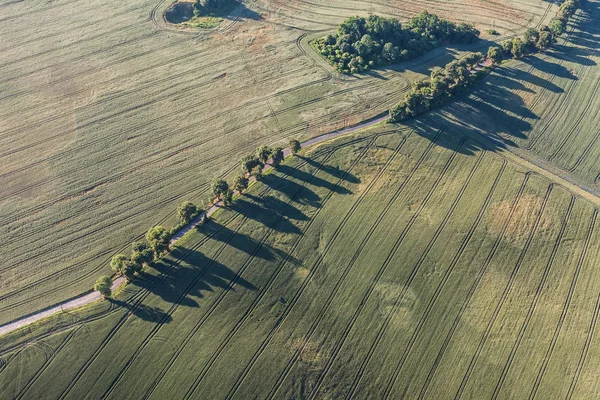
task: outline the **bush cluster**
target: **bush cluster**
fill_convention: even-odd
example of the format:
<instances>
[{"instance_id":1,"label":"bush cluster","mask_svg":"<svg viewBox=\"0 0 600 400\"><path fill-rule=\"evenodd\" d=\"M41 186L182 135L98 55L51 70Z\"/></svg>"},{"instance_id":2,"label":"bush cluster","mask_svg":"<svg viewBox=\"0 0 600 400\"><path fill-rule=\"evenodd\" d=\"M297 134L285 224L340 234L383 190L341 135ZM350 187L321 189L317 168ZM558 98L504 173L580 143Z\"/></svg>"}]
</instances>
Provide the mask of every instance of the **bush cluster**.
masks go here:
<instances>
[{"instance_id":1,"label":"bush cluster","mask_svg":"<svg viewBox=\"0 0 600 400\"><path fill-rule=\"evenodd\" d=\"M407 93L403 101L390 109L390 122L396 122L403 121L449 102L454 97L466 91L471 85L480 80L485 73L485 68L476 69L477 65L485 59L484 54L479 53L470 53L459 60L455 60L447 64L444 69L440 68L433 70L429 79L414 83L412 90Z\"/></svg>"},{"instance_id":2,"label":"bush cluster","mask_svg":"<svg viewBox=\"0 0 600 400\"><path fill-rule=\"evenodd\" d=\"M320 54L341 73L357 73L379 66L396 63L402 60L412 59L446 43L472 43L478 39L480 32L471 25L463 23L459 25L424 11L410 20L407 26L403 27L399 21L395 19L372 15L367 18L357 17L351 17L338 26L338 34L330 35L314 40L311 44L316 51Z\"/></svg>"},{"instance_id":3,"label":"bush cluster","mask_svg":"<svg viewBox=\"0 0 600 400\"><path fill-rule=\"evenodd\" d=\"M231 7L237 0L196 0L193 5L194 13L194 17L208 16L212 15L216 13L225 8Z\"/></svg>"}]
</instances>

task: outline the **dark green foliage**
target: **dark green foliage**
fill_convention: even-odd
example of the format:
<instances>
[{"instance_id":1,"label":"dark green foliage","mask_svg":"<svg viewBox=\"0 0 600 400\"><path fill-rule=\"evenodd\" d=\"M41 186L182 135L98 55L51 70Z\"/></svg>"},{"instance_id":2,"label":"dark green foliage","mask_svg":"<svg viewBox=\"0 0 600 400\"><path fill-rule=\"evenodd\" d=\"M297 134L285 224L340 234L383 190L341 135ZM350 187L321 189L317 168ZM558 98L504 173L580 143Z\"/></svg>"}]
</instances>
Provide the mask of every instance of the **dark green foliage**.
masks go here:
<instances>
[{"instance_id":1,"label":"dark green foliage","mask_svg":"<svg viewBox=\"0 0 600 400\"><path fill-rule=\"evenodd\" d=\"M289 145L290 150L292 153L293 154L297 154L301 149L301 145L299 141L294 139L292 140L290 140Z\"/></svg>"},{"instance_id":2,"label":"dark green foliage","mask_svg":"<svg viewBox=\"0 0 600 400\"><path fill-rule=\"evenodd\" d=\"M256 167L252 169L251 174L256 180L257 181L261 181L263 177L262 171L262 167L260 166L256 166Z\"/></svg>"},{"instance_id":3,"label":"dark green foliage","mask_svg":"<svg viewBox=\"0 0 600 400\"><path fill-rule=\"evenodd\" d=\"M282 147L278 147L272 150L272 165L276 167L280 165L280 164L284 159L284 155Z\"/></svg>"},{"instance_id":4,"label":"dark green foliage","mask_svg":"<svg viewBox=\"0 0 600 400\"><path fill-rule=\"evenodd\" d=\"M523 42L524 40L525 44L530 46L536 44L538 40L540 35L538 30L532 28L528 28L524 34Z\"/></svg>"},{"instance_id":5,"label":"dark green foliage","mask_svg":"<svg viewBox=\"0 0 600 400\"><path fill-rule=\"evenodd\" d=\"M177 209L177 214L178 218L181 223L185 224L189 223L192 219L196 217L198 212L197 206L192 203L188 201L184 201Z\"/></svg>"},{"instance_id":6,"label":"dark green foliage","mask_svg":"<svg viewBox=\"0 0 600 400\"><path fill-rule=\"evenodd\" d=\"M223 204L226 205L226 206L231 204L233 200L233 192L231 189L227 189L223 194Z\"/></svg>"},{"instance_id":7,"label":"dark green foliage","mask_svg":"<svg viewBox=\"0 0 600 400\"><path fill-rule=\"evenodd\" d=\"M148 244L144 242L140 241L139 241L132 243L132 252L142 252L150 248Z\"/></svg>"},{"instance_id":8,"label":"dark green foliage","mask_svg":"<svg viewBox=\"0 0 600 400\"><path fill-rule=\"evenodd\" d=\"M483 54L479 53L470 53L461 59L450 62L444 69L437 69L432 72L429 80L424 80L417 83L413 86L413 90L405 95L405 99L390 110L390 118L391 122L403 121L415 116L426 112L434 107L438 107L448 102L449 100L467 90L471 85L477 82L485 73L482 69L474 71L478 63L484 60Z\"/></svg>"},{"instance_id":9,"label":"dark green foliage","mask_svg":"<svg viewBox=\"0 0 600 400\"><path fill-rule=\"evenodd\" d=\"M270 147L266 146L261 146L257 149L256 154L256 156L259 161L263 164L264 164L268 161L272 154L272 150Z\"/></svg>"},{"instance_id":10,"label":"dark green foliage","mask_svg":"<svg viewBox=\"0 0 600 400\"><path fill-rule=\"evenodd\" d=\"M513 39L512 44L512 48L511 52L514 58L519 58L523 56L526 53L525 48L525 44L519 37Z\"/></svg>"},{"instance_id":11,"label":"dark green foliage","mask_svg":"<svg viewBox=\"0 0 600 400\"><path fill-rule=\"evenodd\" d=\"M131 257L131 261L141 267L146 264L146 265L153 261L154 257L154 253L152 249L151 248L147 248L147 249L132 252Z\"/></svg>"},{"instance_id":12,"label":"dark green foliage","mask_svg":"<svg viewBox=\"0 0 600 400\"><path fill-rule=\"evenodd\" d=\"M229 187L228 183L224 180L219 178L215 178L212 183L211 185L212 195L215 197L220 199L225 192L229 189Z\"/></svg>"},{"instance_id":13,"label":"dark green foliage","mask_svg":"<svg viewBox=\"0 0 600 400\"><path fill-rule=\"evenodd\" d=\"M493 35L495 36L500 34L497 30L493 29L488 29L487 32L488 34Z\"/></svg>"},{"instance_id":14,"label":"dark green foliage","mask_svg":"<svg viewBox=\"0 0 600 400\"><path fill-rule=\"evenodd\" d=\"M117 274L122 275L124 270L125 270L127 263L129 263L129 259L126 255L122 254L116 254L111 260L110 265L113 272Z\"/></svg>"},{"instance_id":15,"label":"dark green foliage","mask_svg":"<svg viewBox=\"0 0 600 400\"><path fill-rule=\"evenodd\" d=\"M556 19L551 21L549 28L554 35L559 36L563 34L565 30L565 26L561 20Z\"/></svg>"},{"instance_id":16,"label":"dark green foliage","mask_svg":"<svg viewBox=\"0 0 600 400\"><path fill-rule=\"evenodd\" d=\"M163 226L155 226L157 227L150 228L146 234L146 239L154 252L156 257L159 257L165 252L169 249L169 243L172 236L170 232L166 230Z\"/></svg>"},{"instance_id":17,"label":"dark green foliage","mask_svg":"<svg viewBox=\"0 0 600 400\"><path fill-rule=\"evenodd\" d=\"M501 48L499 47L493 46L488 49L487 56L490 60L491 59L494 64L499 64L502 62L503 58L503 52Z\"/></svg>"},{"instance_id":18,"label":"dark green foliage","mask_svg":"<svg viewBox=\"0 0 600 400\"><path fill-rule=\"evenodd\" d=\"M249 182L248 178L244 176L236 176L233 181L232 187L241 194L247 189Z\"/></svg>"},{"instance_id":19,"label":"dark green foliage","mask_svg":"<svg viewBox=\"0 0 600 400\"><path fill-rule=\"evenodd\" d=\"M194 4L194 16L198 17L201 16L209 16L217 14L221 14L221 10L227 9L228 10L232 8L238 2L235 0L197 0Z\"/></svg>"},{"instance_id":20,"label":"dark green foliage","mask_svg":"<svg viewBox=\"0 0 600 400\"><path fill-rule=\"evenodd\" d=\"M424 11L412 18L405 29L396 19L372 15L367 18L357 17L351 17L338 26L338 32L337 36L329 35L315 40L311 43L315 50L319 53L341 73L358 73L379 66L414 58L442 45L447 42L458 43L471 43L478 39L480 33L471 25L462 23L458 25Z\"/></svg>"},{"instance_id":21,"label":"dark green foliage","mask_svg":"<svg viewBox=\"0 0 600 400\"><path fill-rule=\"evenodd\" d=\"M96 281L93 288L101 294L104 298L109 298L112 294L111 288L112 284L112 280L107 276L100 276Z\"/></svg>"},{"instance_id":22,"label":"dark green foliage","mask_svg":"<svg viewBox=\"0 0 600 400\"><path fill-rule=\"evenodd\" d=\"M541 31L539 35L538 42L537 40L536 47L541 51L543 51L549 48L554 42L554 36L551 32L547 31Z\"/></svg>"},{"instance_id":23,"label":"dark green foliage","mask_svg":"<svg viewBox=\"0 0 600 400\"><path fill-rule=\"evenodd\" d=\"M242 160L242 169L245 171L249 174L251 174L252 170L258 167L260 167L262 171L262 168L264 165L258 158L257 156L253 155L247 155L249 156L245 156Z\"/></svg>"}]
</instances>

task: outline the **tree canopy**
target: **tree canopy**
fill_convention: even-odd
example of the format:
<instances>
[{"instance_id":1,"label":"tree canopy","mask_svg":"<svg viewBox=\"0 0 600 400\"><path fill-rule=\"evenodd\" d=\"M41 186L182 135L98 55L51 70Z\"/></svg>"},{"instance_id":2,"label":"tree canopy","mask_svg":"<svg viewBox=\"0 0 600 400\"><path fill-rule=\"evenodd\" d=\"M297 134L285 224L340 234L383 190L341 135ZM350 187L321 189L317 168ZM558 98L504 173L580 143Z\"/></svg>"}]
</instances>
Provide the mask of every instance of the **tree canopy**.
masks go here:
<instances>
[{"instance_id":1,"label":"tree canopy","mask_svg":"<svg viewBox=\"0 0 600 400\"><path fill-rule=\"evenodd\" d=\"M424 10L419 14L411 19L405 28L397 19L372 15L367 18L359 17L350 17L338 26L337 35L330 35L317 39L312 42L313 47L330 63L341 73L358 73L379 66L414 58L442 45L447 42L456 43L471 43L478 39L480 32L471 25L463 23L457 25L450 21L441 18Z\"/></svg>"},{"instance_id":2,"label":"tree canopy","mask_svg":"<svg viewBox=\"0 0 600 400\"><path fill-rule=\"evenodd\" d=\"M107 276L100 276L96 281L93 288L101 294L104 298L109 298L112 294L111 288L112 284L112 280Z\"/></svg>"}]
</instances>

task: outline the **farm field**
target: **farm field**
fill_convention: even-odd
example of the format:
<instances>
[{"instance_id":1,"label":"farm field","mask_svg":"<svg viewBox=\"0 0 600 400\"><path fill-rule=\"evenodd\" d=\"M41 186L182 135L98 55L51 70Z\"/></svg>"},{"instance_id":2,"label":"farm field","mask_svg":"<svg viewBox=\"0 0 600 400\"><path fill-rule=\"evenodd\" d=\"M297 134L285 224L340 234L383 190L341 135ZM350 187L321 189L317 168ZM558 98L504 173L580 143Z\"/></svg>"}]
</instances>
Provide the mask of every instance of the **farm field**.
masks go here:
<instances>
[{"instance_id":1,"label":"farm field","mask_svg":"<svg viewBox=\"0 0 600 400\"><path fill-rule=\"evenodd\" d=\"M498 149L476 142L453 127L420 118L407 125L386 125L321 145L289 161L252 188L229 209L225 209L180 242L173 252L113 299L78 311L66 313L0 339L0 388L6 398L400 398L507 398L597 398L600 342L596 331L600 304L600 291L597 207L560 184L505 157Z\"/></svg>"},{"instance_id":2,"label":"farm field","mask_svg":"<svg viewBox=\"0 0 600 400\"><path fill-rule=\"evenodd\" d=\"M597 1L586 1L573 20L565 37L547 52L517 61L513 61L500 68L495 69L482 86L464 101L457 102L440 114L450 124L459 124L505 142L515 148L535 155L572 176L582 184L598 190L600 182L600 167L597 162L600 155L600 70L598 66L600 55L599 5Z\"/></svg>"},{"instance_id":3,"label":"farm field","mask_svg":"<svg viewBox=\"0 0 600 400\"><path fill-rule=\"evenodd\" d=\"M290 137L307 138L378 115L400 100L414 79L472 47L438 49L421 58L377 73L356 77L340 77L309 50L308 41L352 14L374 12L406 19L424 7L457 21L472 18L479 28L497 27L503 36L549 20L557 6L538 0L523 2L509 1L477 6L465 14L473 1L412 3L410 7L395 7L379 2L322 2L314 5L315 15L299 12L311 5L305 1L244 3L217 31L173 31L160 17L169 3L141 0L124 3L73 0L39 1L1 1L0 6L0 147L0 231L4 238L4 261L0 269L0 325L87 290L99 274L108 272L108 260L155 224L174 225L174 208L185 199L199 202L207 197L208 182L216 175L228 175L239 166L233 161L260 144L284 144ZM484 13L489 20L476 18L478 12Z\"/></svg>"}]
</instances>

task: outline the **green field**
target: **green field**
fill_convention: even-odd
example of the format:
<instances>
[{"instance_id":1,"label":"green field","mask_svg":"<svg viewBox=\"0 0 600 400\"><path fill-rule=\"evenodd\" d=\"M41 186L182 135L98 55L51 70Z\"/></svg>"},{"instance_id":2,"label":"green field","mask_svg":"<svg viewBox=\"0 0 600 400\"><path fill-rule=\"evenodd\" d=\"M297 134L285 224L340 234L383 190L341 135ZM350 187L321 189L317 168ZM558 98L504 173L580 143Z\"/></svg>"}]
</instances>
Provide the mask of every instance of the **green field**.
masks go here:
<instances>
[{"instance_id":1,"label":"green field","mask_svg":"<svg viewBox=\"0 0 600 400\"><path fill-rule=\"evenodd\" d=\"M155 224L175 225L174 210L183 200L206 201L208 184L214 176L229 175L238 168L236 160L261 144L285 144L288 138L307 138L367 119L383 112L400 100L415 79L472 47L438 49L419 59L371 74L353 77L340 76L310 50L308 42L350 15L377 12L406 20L424 7L457 21L468 19L482 30L495 26L504 36L550 19L557 6L538 0L491 5L471 5L472 1L411 3L410 7L365 1L340 4L322 1L314 5L315 15L294 11L311 5L307 2L246 2L213 31L177 30L163 21L162 15L170 3L141 0L121 2L62 0L52 1L0 1L0 81L2 88L0 95L0 228L4 238L4 262L0 268L0 324L88 290L98 275L109 272L108 260Z\"/></svg>"},{"instance_id":2,"label":"green field","mask_svg":"<svg viewBox=\"0 0 600 400\"><path fill-rule=\"evenodd\" d=\"M234 207L222 211L179 244L170 255L113 300L101 302L78 312L67 313L4 338L0 385L6 398L316 398L487 397L593 398L598 395L597 377L599 344L595 330L600 309L596 205L572 193L569 188L456 131L434 130L425 135L416 121L408 126L385 126L319 146L299 158L292 159L237 201Z\"/></svg>"}]
</instances>

